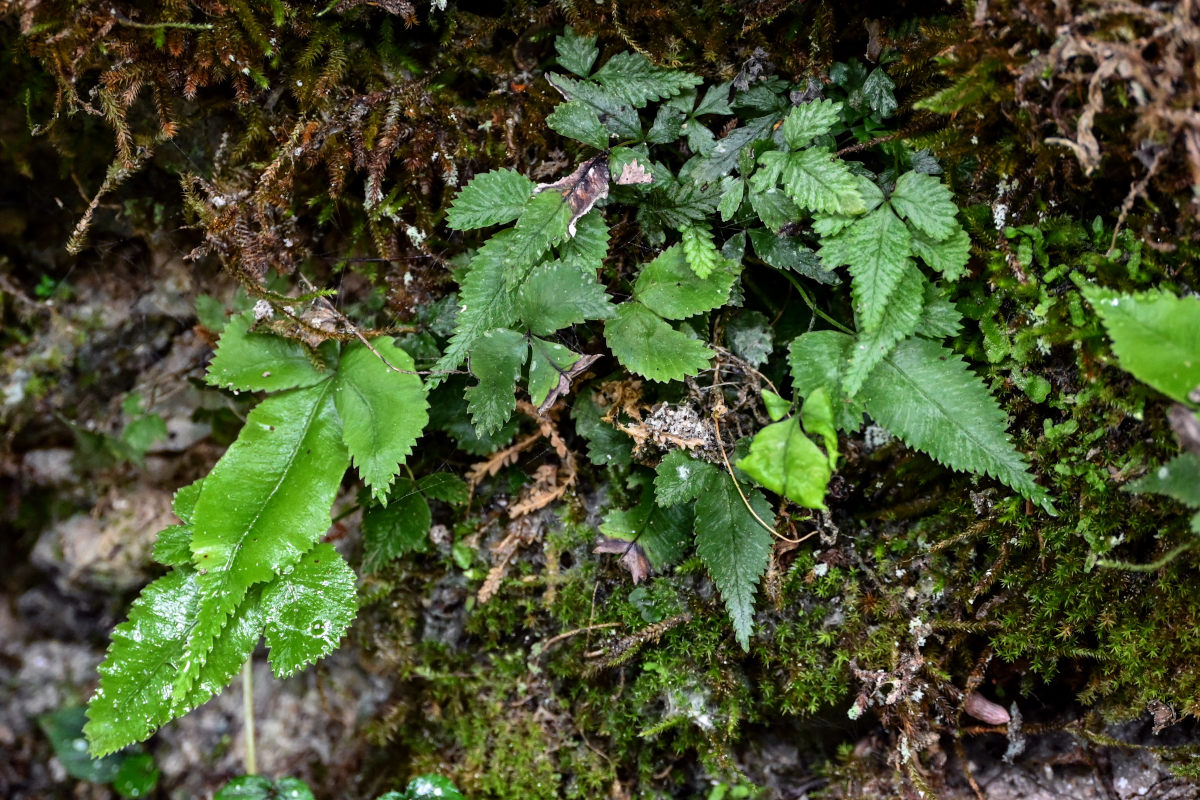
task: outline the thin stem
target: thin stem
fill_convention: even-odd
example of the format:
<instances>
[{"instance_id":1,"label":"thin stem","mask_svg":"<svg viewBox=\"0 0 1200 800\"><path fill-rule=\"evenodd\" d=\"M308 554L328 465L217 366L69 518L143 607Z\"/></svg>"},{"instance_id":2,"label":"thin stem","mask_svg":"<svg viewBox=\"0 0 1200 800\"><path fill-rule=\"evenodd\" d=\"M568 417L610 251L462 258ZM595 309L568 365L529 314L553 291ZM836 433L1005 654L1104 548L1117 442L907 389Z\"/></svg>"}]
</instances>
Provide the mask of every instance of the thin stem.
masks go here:
<instances>
[{"instance_id":1,"label":"thin stem","mask_svg":"<svg viewBox=\"0 0 1200 800\"><path fill-rule=\"evenodd\" d=\"M257 775L257 766L255 742L255 726L253 700L253 681L252 666L253 658L249 657L245 662L242 670L243 696L243 719L245 742L245 757L246 775Z\"/></svg>"},{"instance_id":2,"label":"thin stem","mask_svg":"<svg viewBox=\"0 0 1200 800\"><path fill-rule=\"evenodd\" d=\"M781 274L790 281L812 313L846 334L854 335L854 331L836 320L817 307L815 303L807 291L794 276L787 272L781 271Z\"/></svg>"}]
</instances>

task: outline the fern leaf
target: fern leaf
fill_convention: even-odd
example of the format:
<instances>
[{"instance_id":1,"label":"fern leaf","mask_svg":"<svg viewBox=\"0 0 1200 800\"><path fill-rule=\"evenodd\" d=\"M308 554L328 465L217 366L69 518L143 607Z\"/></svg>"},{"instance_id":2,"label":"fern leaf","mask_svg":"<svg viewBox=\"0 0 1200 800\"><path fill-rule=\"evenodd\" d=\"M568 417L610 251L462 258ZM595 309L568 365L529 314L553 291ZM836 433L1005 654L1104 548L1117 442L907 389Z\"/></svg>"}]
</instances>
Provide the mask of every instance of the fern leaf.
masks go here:
<instances>
[{"instance_id":1,"label":"fern leaf","mask_svg":"<svg viewBox=\"0 0 1200 800\"><path fill-rule=\"evenodd\" d=\"M843 214L859 214L866 210L866 205L859 188L859 182L844 161L834 157L831 151L822 147L811 147L805 150L787 154L782 167L783 189L799 207L815 212Z\"/></svg>"},{"instance_id":2,"label":"fern leaf","mask_svg":"<svg viewBox=\"0 0 1200 800\"><path fill-rule=\"evenodd\" d=\"M535 185L532 180L511 169L497 169L476 176L459 192L447 214L447 225L456 230L466 230L504 224L517 219L530 201Z\"/></svg>"},{"instance_id":3,"label":"fern leaf","mask_svg":"<svg viewBox=\"0 0 1200 800\"><path fill-rule=\"evenodd\" d=\"M852 277L852 293L858 318L864 331L872 331L880 326L888 303L905 272L913 267L909 254L910 235L908 229L887 206L883 206L857 221L851 227L834 237L823 241L820 253L823 262L830 268L848 264Z\"/></svg>"},{"instance_id":4,"label":"fern leaf","mask_svg":"<svg viewBox=\"0 0 1200 800\"><path fill-rule=\"evenodd\" d=\"M912 252L919 257L931 268L941 273L949 280L958 280L965 272L965 267L969 260L971 243L969 235L956 223L955 228L950 235L941 241L934 241L919 231L914 232L911 242Z\"/></svg>"},{"instance_id":5,"label":"fern leaf","mask_svg":"<svg viewBox=\"0 0 1200 800\"><path fill-rule=\"evenodd\" d=\"M796 150L806 146L815 138L828 134L840 120L841 104L825 99L802 104L794 108L785 120L782 128L785 141L791 149Z\"/></svg>"},{"instance_id":6,"label":"fern leaf","mask_svg":"<svg viewBox=\"0 0 1200 800\"><path fill-rule=\"evenodd\" d=\"M924 301L926 282L914 263L910 262L908 266L887 303L879 326L874 330L862 332L856 338L848 363L842 377L842 388L848 398L853 398L870 372L888 353L895 344L913 334L920 322Z\"/></svg>"},{"instance_id":7,"label":"fern leaf","mask_svg":"<svg viewBox=\"0 0 1200 800\"><path fill-rule=\"evenodd\" d=\"M737 641L744 650L749 650L749 640L753 627L754 597L758 583L768 567L773 535L762 526L746 506L732 478L727 473L714 471L713 477L695 502L695 532L697 552L717 586L731 619ZM773 512L759 491L748 489L743 491L755 513L763 520L773 520Z\"/></svg>"},{"instance_id":8,"label":"fern leaf","mask_svg":"<svg viewBox=\"0 0 1200 800\"><path fill-rule=\"evenodd\" d=\"M503 426L516 408L515 386L527 357L529 348L524 336L512 330L500 329L487 332L471 351L470 369L479 382L465 391L473 423L477 429L485 435L492 435Z\"/></svg>"},{"instance_id":9,"label":"fern leaf","mask_svg":"<svg viewBox=\"0 0 1200 800\"><path fill-rule=\"evenodd\" d=\"M950 191L937 177L911 171L899 176L889 202L899 215L907 219L913 226L937 242L950 237L959 226L956 217L957 209Z\"/></svg>"},{"instance_id":10,"label":"fern leaf","mask_svg":"<svg viewBox=\"0 0 1200 800\"><path fill-rule=\"evenodd\" d=\"M592 77L619 100L635 108L640 108L650 101L665 99L701 83L703 79L689 73L656 66L643 56L635 53L621 52L609 59Z\"/></svg>"},{"instance_id":11,"label":"fern leaf","mask_svg":"<svg viewBox=\"0 0 1200 800\"><path fill-rule=\"evenodd\" d=\"M357 342L346 347L339 362L334 399L341 422L342 436L351 458L363 481L377 500L385 501L388 488L428 422L428 404L412 358L386 338L378 338L372 344L378 355ZM410 374L399 373L394 370L403 370Z\"/></svg>"},{"instance_id":12,"label":"fern leaf","mask_svg":"<svg viewBox=\"0 0 1200 800\"><path fill-rule=\"evenodd\" d=\"M505 272L511 260L509 254L515 235L510 229L496 233L476 254L459 291L460 306L456 321L455 330L448 343L444 354L434 367L427 383L430 389L438 385L464 361L470 349L481 336L488 331L511 324L515 318L515 307L506 287Z\"/></svg>"},{"instance_id":13,"label":"fern leaf","mask_svg":"<svg viewBox=\"0 0 1200 800\"><path fill-rule=\"evenodd\" d=\"M952 469L990 475L1053 514L1053 505L1043 489L1034 483L1023 456L1015 450L1006 432L1007 419L981 379L971 373L958 355L931 340L915 337L901 342L870 374L858 396L868 413L882 426L916 449L921 450Z\"/></svg>"},{"instance_id":14,"label":"fern leaf","mask_svg":"<svg viewBox=\"0 0 1200 800\"><path fill-rule=\"evenodd\" d=\"M188 696L230 614L239 606L252 585L272 579L282 568L295 562L330 526L330 511L349 461L333 399L333 380L323 384L274 396L262 401L250 414L238 438L206 477L194 511L192 551L202 593L195 626L189 633L173 691L177 700Z\"/></svg>"},{"instance_id":15,"label":"fern leaf","mask_svg":"<svg viewBox=\"0 0 1200 800\"><path fill-rule=\"evenodd\" d=\"M303 556L291 571L279 577L263 589L260 604L264 624L263 633L269 649L268 658L276 677L286 677L334 651L358 611L355 593L356 575L331 543L321 543Z\"/></svg>"},{"instance_id":16,"label":"fern leaf","mask_svg":"<svg viewBox=\"0 0 1200 800\"><path fill-rule=\"evenodd\" d=\"M313 385L327 379L331 373L315 366L310 352L299 342L273 335L250 332L253 317L249 312L230 319L223 330L214 356L207 373L206 380L212 386L242 391L276 391Z\"/></svg>"},{"instance_id":17,"label":"fern leaf","mask_svg":"<svg viewBox=\"0 0 1200 800\"><path fill-rule=\"evenodd\" d=\"M711 228L707 223L695 223L683 229L682 234L682 247L688 263L694 273L701 279L705 279L722 264L723 260L714 243Z\"/></svg>"}]
</instances>

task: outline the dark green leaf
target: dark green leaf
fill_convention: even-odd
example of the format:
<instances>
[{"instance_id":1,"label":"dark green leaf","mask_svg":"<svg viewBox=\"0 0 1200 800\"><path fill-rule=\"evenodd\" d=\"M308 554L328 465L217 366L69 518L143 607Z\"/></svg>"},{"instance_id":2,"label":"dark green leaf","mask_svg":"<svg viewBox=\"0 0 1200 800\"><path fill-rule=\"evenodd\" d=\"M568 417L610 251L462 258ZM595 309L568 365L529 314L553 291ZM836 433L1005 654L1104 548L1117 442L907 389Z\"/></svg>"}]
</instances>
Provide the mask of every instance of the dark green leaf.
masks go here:
<instances>
[{"instance_id":1,"label":"dark green leaf","mask_svg":"<svg viewBox=\"0 0 1200 800\"><path fill-rule=\"evenodd\" d=\"M556 38L555 45L558 56L557 60L560 65L569 71L580 77L587 77L599 54L599 50L596 46L596 36L578 36L571 26L567 26L562 35Z\"/></svg>"},{"instance_id":2,"label":"dark green leaf","mask_svg":"<svg viewBox=\"0 0 1200 800\"><path fill-rule=\"evenodd\" d=\"M455 506L462 506L468 504L470 497L470 490L466 482L456 474L449 472L435 472L423 476L418 480L417 489L428 498L445 502Z\"/></svg>"},{"instance_id":3,"label":"dark green leaf","mask_svg":"<svg viewBox=\"0 0 1200 800\"><path fill-rule=\"evenodd\" d=\"M800 219L801 213L793 201L776 186L770 186L764 191L752 190L748 197L751 207L763 223L773 232L778 233L783 227Z\"/></svg>"},{"instance_id":4,"label":"dark green leaf","mask_svg":"<svg viewBox=\"0 0 1200 800\"><path fill-rule=\"evenodd\" d=\"M940 242L951 236L959 226L956 219L957 209L950 191L937 177L911 171L899 176L889 202L897 212L919 230L935 241Z\"/></svg>"},{"instance_id":5,"label":"dark green leaf","mask_svg":"<svg viewBox=\"0 0 1200 800\"><path fill-rule=\"evenodd\" d=\"M593 272L580 270L575 264L562 261L551 261L535 267L518 291L516 305L519 316L535 335L548 336L561 329L592 319L606 319L612 317L615 311L603 286L598 283Z\"/></svg>"},{"instance_id":6,"label":"dark green leaf","mask_svg":"<svg viewBox=\"0 0 1200 800\"><path fill-rule=\"evenodd\" d=\"M623 52L614 54L592 77L623 102L639 109L649 101L664 99L703 82L699 77L685 72L658 67L640 54Z\"/></svg>"},{"instance_id":7,"label":"dark green leaf","mask_svg":"<svg viewBox=\"0 0 1200 800\"><path fill-rule=\"evenodd\" d=\"M607 147L609 140L609 132L601 122L599 116L593 107L581 100L572 100L556 106L553 112L546 117L546 124L560 134L599 149Z\"/></svg>"},{"instance_id":8,"label":"dark green leaf","mask_svg":"<svg viewBox=\"0 0 1200 800\"><path fill-rule=\"evenodd\" d=\"M930 267L940 272L949 280L957 280L965 273L965 267L969 260L971 243L969 235L956 222L956 228L947 238L939 242L934 242L917 230L912 237L911 244L913 253L919 257Z\"/></svg>"},{"instance_id":9,"label":"dark green leaf","mask_svg":"<svg viewBox=\"0 0 1200 800\"><path fill-rule=\"evenodd\" d=\"M470 413L475 427L486 434L493 434L502 427L516 408L515 387L528 353L529 348L524 336L517 332L505 329L497 329L484 335L472 350L469 364L471 372L480 381L466 390Z\"/></svg>"},{"instance_id":10,"label":"dark green leaf","mask_svg":"<svg viewBox=\"0 0 1200 800\"><path fill-rule=\"evenodd\" d=\"M561 388L564 392L569 386L569 376L571 368L580 360L580 356L562 345L534 337L530 343L530 354L528 376L528 388L532 404L540 408L552 392Z\"/></svg>"},{"instance_id":11,"label":"dark green leaf","mask_svg":"<svg viewBox=\"0 0 1200 800\"><path fill-rule=\"evenodd\" d=\"M1152 493L1168 496L1192 508L1200 508L1200 456L1186 451L1169 462L1151 470L1143 477L1125 486L1125 491L1137 493Z\"/></svg>"},{"instance_id":12,"label":"dark green leaf","mask_svg":"<svg viewBox=\"0 0 1200 800\"><path fill-rule=\"evenodd\" d=\"M718 476L718 468L707 462L696 459L682 450L673 450L664 457L657 467L654 484L656 503L661 506L671 506L695 501Z\"/></svg>"},{"instance_id":13,"label":"dark green leaf","mask_svg":"<svg viewBox=\"0 0 1200 800\"><path fill-rule=\"evenodd\" d=\"M693 520L691 510L687 505L678 505L672 508L664 508L655 504L652 491L646 490L637 506L628 510L611 510L606 513L598 530L607 537L637 544L642 549L652 568L658 571L678 561L683 557L690 542Z\"/></svg>"},{"instance_id":14,"label":"dark green leaf","mask_svg":"<svg viewBox=\"0 0 1200 800\"><path fill-rule=\"evenodd\" d=\"M774 333L766 316L757 311L744 311L733 318L726 326L726 339L731 350L739 357L754 367L758 367L767 362L773 350Z\"/></svg>"},{"instance_id":15,"label":"dark green leaf","mask_svg":"<svg viewBox=\"0 0 1200 800\"><path fill-rule=\"evenodd\" d=\"M835 284L839 282L837 275L826 268L818 254L803 244L799 238L792 236L777 235L767 230L752 228L748 232L756 254L765 262L779 269L788 269L822 283Z\"/></svg>"},{"instance_id":16,"label":"dark green leaf","mask_svg":"<svg viewBox=\"0 0 1200 800\"><path fill-rule=\"evenodd\" d=\"M861 332L857 336L847 364L842 372L842 389L848 397L853 398L873 368L889 353L896 343L912 335L919 325L927 283L912 261L900 279L885 306L882 318L877 328Z\"/></svg>"},{"instance_id":17,"label":"dark green leaf","mask_svg":"<svg viewBox=\"0 0 1200 800\"><path fill-rule=\"evenodd\" d=\"M808 397L815 391L822 388L827 391L833 405L833 411L838 429L853 433L862 427L863 411L858 403L846 399L841 383L841 368L848 360L854 339L849 335L834 331L818 331L804 334L793 341L789 348L789 360L795 392L802 397Z\"/></svg>"},{"instance_id":18,"label":"dark green leaf","mask_svg":"<svg viewBox=\"0 0 1200 800\"><path fill-rule=\"evenodd\" d=\"M393 485L388 506L368 506L363 513L363 569L369 573L377 572L392 561L414 551L422 552L427 549L428 535L432 521L431 511L425 498L409 478L401 478Z\"/></svg>"},{"instance_id":19,"label":"dark green leaf","mask_svg":"<svg viewBox=\"0 0 1200 800\"><path fill-rule=\"evenodd\" d=\"M841 104L826 99L822 99L803 104L794 108L785 120L782 128L785 141L789 147L795 150L807 146L813 139L828 134L841 120Z\"/></svg>"},{"instance_id":20,"label":"dark green leaf","mask_svg":"<svg viewBox=\"0 0 1200 800\"><path fill-rule=\"evenodd\" d=\"M410 781L405 790L405 800L465 800L465 797L461 794L450 780L442 776L433 774L419 776Z\"/></svg>"},{"instance_id":21,"label":"dark green leaf","mask_svg":"<svg viewBox=\"0 0 1200 800\"><path fill-rule=\"evenodd\" d=\"M113 780L113 787L121 797L131 800L146 797L153 791L158 782L160 772L152 756L144 753L127 756L123 761L117 774Z\"/></svg>"},{"instance_id":22,"label":"dark green leaf","mask_svg":"<svg viewBox=\"0 0 1200 800\"><path fill-rule=\"evenodd\" d=\"M96 783L109 783L116 777L124 758L118 755L110 755L95 759L90 755L83 731L86 721L85 708L72 706L37 716L38 725L49 740L59 761L70 776L80 780Z\"/></svg>"},{"instance_id":23,"label":"dark green leaf","mask_svg":"<svg viewBox=\"0 0 1200 800\"><path fill-rule=\"evenodd\" d=\"M897 102L894 95L895 84L881 67L877 67L864 80L861 88L870 108L879 118L884 119L891 115L897 108Z\"/></svg>"},{"instance_id":24,"label":"dark green leaf","mask_svg":"<svg viewBox=\"0 0 1200 800\"><path fill-rule=\"evenodd\" d=\"M753 626L753 611L755 590L768 565L773 535L759 523L747 507L731 477L723 472L718 472L695 502L695 529L697 552L717 586L730 616L738 643L747 651ZM769 523L774 514L759 491L752 489L742 490L757 515Z\"/></svg>"}]
</instances>

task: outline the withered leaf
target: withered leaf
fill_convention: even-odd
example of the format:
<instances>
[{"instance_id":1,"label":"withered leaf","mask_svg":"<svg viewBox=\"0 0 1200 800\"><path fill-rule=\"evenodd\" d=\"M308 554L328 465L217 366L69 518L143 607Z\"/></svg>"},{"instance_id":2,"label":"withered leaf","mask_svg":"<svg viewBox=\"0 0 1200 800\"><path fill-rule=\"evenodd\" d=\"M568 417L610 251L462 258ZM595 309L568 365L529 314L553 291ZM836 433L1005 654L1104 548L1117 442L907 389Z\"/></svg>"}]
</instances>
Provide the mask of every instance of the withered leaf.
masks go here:
<instances>
[{"instance_id":1,"label":"withered leaf","mask_svg":"<svg viewBox=\"0 0 1200 800\"><path fill-rule=\"evenodd\" d=\"M643 579L648 578L651 572L651 566L642 547L635 542L599 535L593 554L611 554L620 555L619 563L629 572L635 585Z\"/></svg>"},{"instance_id":2,"label":"withered leaf","mask_svg":"<svg viewBox=\"0 0 1200 800\"><path fill-rule=\"evenodd\" d=\"M1168 421L1179 441L1182 448L1186 451L1200 456L1200 418L1188 408L1181 404L1174 404L1168 412Z\"/></svg>"},{"instance_id":3,"label":"withered leaf","mask_svg":"<svg viewBox=\"0 0 1200 800\"><path fill-rule=\"evenodd\" d=\"M635 158L625 165L616 181L620 185L625 185L648 184L653 182L653 177Z\"/></svg>"},{"instance_id":4,"label":"withered leaf","mask_svg":"<svg viewBox=\"0 0 1200 800\"><path fill-rule=\"evenodd\" d=\"M564 371L560 371L558 383L549 393L537 409L539 414L544 413L553 406L557 399L568 394L572 380L583 372L593 363L601 357L599 354L582 355L571 367Z\"/></svg>"},{"instance_id":5,"label":"withered leaf","mask_svg":"<svg viewBox=\"0 0 1200 800\"><path fill-rule=\"evenodd\" d=\"M607 197L610 178L607 153L602 153L582 163L571 173L555 182L538 184L535 189L535 193L550 190L558 191L571 209L572 214L568 227L568 234L573 238L576 233L576 224L579 219L590 211L598 201Z\"/></svg>"}]
</instances>

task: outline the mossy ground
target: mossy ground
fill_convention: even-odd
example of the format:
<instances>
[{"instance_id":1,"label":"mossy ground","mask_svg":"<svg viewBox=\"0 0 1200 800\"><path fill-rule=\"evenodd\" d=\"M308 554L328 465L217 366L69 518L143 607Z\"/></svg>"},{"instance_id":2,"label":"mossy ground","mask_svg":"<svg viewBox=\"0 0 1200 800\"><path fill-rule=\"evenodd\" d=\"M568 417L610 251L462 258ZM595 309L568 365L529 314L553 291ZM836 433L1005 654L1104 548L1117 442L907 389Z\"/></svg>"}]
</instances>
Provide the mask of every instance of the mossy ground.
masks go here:
<instances>
[{"instance_id":1,"label":"mossy ground","mask_svg":"<svg viewBox=\"0 0 1200 800\"><path fill-rule=\"evenodd\" d=\"M1013 433L1060 512L1051 518L986 481L956 475L893 442L848 441L829 515L794 521L805 542L779 545L762 587L750 653L736 646L716 593L697 559L635 587L610 557L590 554L602 507L636 502L635 465L584 469L575 498L538 517L538 535L513 558L495 596L479 600L492 546L503 534L501 508L540 463L537 449L481 486L469 510L436 507L451 539L368 580L354 642L400 681L388 711L368 725L380 790L420 772L446 773L473 797L689 796L753 785L768 795L779 778L752 755L780 737L798 749L792 779L824 775L830 794L854 795L875 775L894 776L894 791L952 789L959 776L929 776L921 766L980 726L961 713L963 694L977 690L1002 704L1050 703L1039 724L1104 744L1103 720L1133 719L1159 704L1196 717L1200 694L1200 595L1192 551L1149 573L1104 566L1102 560L1150 563L1193 536L1179 507L1123 492L1121 486L1176 450L1161 398L1116 368L1077 279L1129 291L1157 286L1184 293L1198 284L1186 205L1169 182L1124 216L1130 153L1092 179L1042 142L1035 116L1009 94L980 91L953 117L913 111L910 104L961 76L961 60L929 64L928 53L968 30L965 15L913 4L883 22L903 100L899 132L932 145L964 198L976 255L956 299L971 323L956 345L985 376L1013 418ZM368 5L328 14L281 5L267 12L239 3L169 7L173 21L203 16L213 28L144 27L157 8L123 3L115 25L98 5L34 3L3 18L3 163L8 176L0 222L5 363L28 370L24 401L6 409L8 460L48 439L53 410L75 419L96 409L40 403L63 373L61 352L28 350L56 322L28 298L70 304L72 272L85 260L119 272L148 251L192 253L217 281L259 293L270 272L342 288L346 313L373 326L436 322L429 305L451 288L454 257L470 244L439 225L448 200L469 176L503 164L544 179L573 162L543 123L556 97L538 76L564 23L600 35L603 47L635 50L717 80L731 78L760 46L780 75L799 81L870 45L856 8L819 3L555 4L391 14ZM425 466L459 468L489 449L448 422L426 442ZM8 516L27 547L54 500L30 494ZM110 165L137 169L104 194L87 230L72 231ZM852 748L873 735L885 756L873 764ZM958 52L986 65L976 37ZM978 71L992 87L1006 80L998 69ZM25 116L52 126L32 137ZM222 53L237 69L207 58Z\"/></svg>"}]
</instances>

